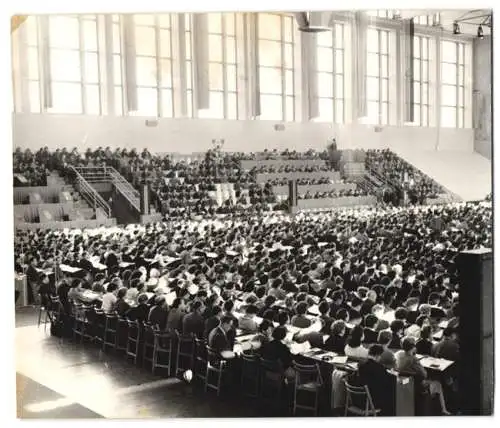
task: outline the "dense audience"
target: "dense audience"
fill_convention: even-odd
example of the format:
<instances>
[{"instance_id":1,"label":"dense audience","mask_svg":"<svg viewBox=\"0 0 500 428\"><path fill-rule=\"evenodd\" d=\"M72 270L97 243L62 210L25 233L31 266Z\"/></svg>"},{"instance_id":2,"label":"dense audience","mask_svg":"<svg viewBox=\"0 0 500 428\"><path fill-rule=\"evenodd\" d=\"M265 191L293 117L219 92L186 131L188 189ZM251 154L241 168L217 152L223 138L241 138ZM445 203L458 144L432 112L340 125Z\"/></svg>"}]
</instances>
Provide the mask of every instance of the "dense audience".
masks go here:
<instances>
[{"instance_id":1,"label":"dense audience","mask_svg":"<svg viewBox=\"0 0 500 428\"><path fill-rule=\"evenodd\" d=\"M365 166L368 170L380 175L387 183L397 191L407 191L410 203L415 204L419 203L423 204L427 198L435 198L440 193L445 193L445 190L433 180L409 163L388 149L382 150L366 150Z\"/></svg>"},{"instance_id":2,"label":"dense audience","mask_svg":"<svg viewBox=\"0 0 500 428\"><path fill-rule=\"evenodd\" d=\"M77 231L17 231L15 243L15 271L27 270L28 286L32 293L57 293L69 313L72 301L90 301L100 304L105 312L115 312L132 320L146 321L162 329L192 333L207 340L210 346L222 353L233 349L237 329L254 335L261 344L261 354L267 358L280 360L290 377L293 373L288 334L289 328L299 329L292 339L297 342L308 341L312 344L363 361L373 361L385 367L415 373L439 397L443 414L448 413L441 383L426 380L427 374L414 357L416 351L454 360L458 360L458 279L455 261L458 251L492 246L491 203L481 202L415 208L355 209L319 214L300 214L293 218L282 215L253 216L245 213L220 220L174 220L168 223ZM70 279L61 268L60 264L81 268L85 275ZM49 284L47 275L38 269L54 268L58 269L58 284ZM435 344L432 337L441 330L443 338ZM316 331L328 335L325 341L318 339ZM446 320L448 327L442 331L438 324Z\"/></svg>"},{"instance_id":3,"label":"dense audience","mask_svg":"<svg viewBox=\"0 0 500 428\"><path fill-rule=\"evenodd\" d=\"M325 192L315 192L313 193L308 190L305 194L300 194L298 199L320 199L329 198L348 197L352 196L356 197L361 196L366 196L369 194L361 188L357 188L355 189L348 189L336 190Z\"/></svg>"},{"instance_id":4,"label":"dense audience","mask_svg":"<svg viewBox=\"0 0 500 428\"><path fill-rule=\"evenodd\" d=\"M15 185L30 186L47 186L47 163L48 157L46 156L47 152L40 151L34 154L29 150L23 151L17 148L13 155L13 173L22 175L26 180L21 183L14 183Z\"/></svg>"}]
</instances>

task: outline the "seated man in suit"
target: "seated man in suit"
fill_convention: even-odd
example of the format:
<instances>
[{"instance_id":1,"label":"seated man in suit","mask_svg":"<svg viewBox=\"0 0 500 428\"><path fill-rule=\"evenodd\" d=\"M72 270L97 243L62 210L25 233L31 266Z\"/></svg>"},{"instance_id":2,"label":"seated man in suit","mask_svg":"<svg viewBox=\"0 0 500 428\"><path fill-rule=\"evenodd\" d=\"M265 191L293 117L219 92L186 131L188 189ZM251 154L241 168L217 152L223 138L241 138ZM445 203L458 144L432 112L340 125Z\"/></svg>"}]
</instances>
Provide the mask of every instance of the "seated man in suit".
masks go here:
<instances>
[{"instance_id":1,"label":"seated man in suit","mask_svg":"<svg viewBox=\"0 0 500 428\"><path fill-rule=\"evenodd\" d=\"M293 368L292 369L293 358L289 348L283 342L287 333L286 327L279 326L274 329L272 336L273 339L262 347L261 357L267 360L279 362L285 372L285 376L290 379L293 379L295 375Z\"/></svg>"},{"instance_id":2,"label":"seated man in suit","mask_svg":"<svg viewBox=\"0 0 500 428\"><path fill-rule=\"evenodd\" d=\"M228 332L233 328L233 320L231 316L224 315L221 319L220 324L210 332L208 339L208 343L209 347L219 354L224 351L232 351L234 345L228 336Z\"/></svg>"},{"instance_id":3,"label":"seated man in suit","mask_svg":"<svg viewBox=\"0 0 500 428\"><path fill-rule=\"evenodd\" d=\"M127 318L132 321L138 321L142 323L146 321L148 317L150 309L148 305L147 306L148 296L145 294L140 294L137 299L138 303L137 307L132 307L126 314Z\"/></svg>"},{"instance_id":4,"label":"seated man in suit","mask_svg":"<svg viewBox=\"0 0 500 428\"><path fill-rule=\"evenodd\" d=\"M365 324L364 333L364 343L368 345L377 343L378 333L376 330L378 321L378 319L375 315L371 314L367 314L364 319L364 326Z\"/></svg>"},{"instance_id":5,"label":"seated man in suit","mask_svg":"<svg viewBox=\"0 0 500 428\"><path fill-rule=\"evenodd\" d=\"M393 377L387 371L386 367L380 363L380 358L384 351L383 347L378 344L373 344L369 349L368 354L368 358L366 361L359 363L358 372L362 384L367 385L371 395L375 408L380 409L383 416L388 416L391 412L391 391L393 391Z\"/></svg>"},{"instance_id":6,"label":"seated man in suit","mask_svg":"<svg viewBox=\"0 0 500 428\"><path fill-rule=\"evenodd\" d=\"M203 335L204 329L204 322L203 318L201 314L203 307L202 302L196 299L191 306L191 312L184 316L182 323L183 327L182 328L183 334L193 334L200 339Z\"/></svg>"}]
</instances>

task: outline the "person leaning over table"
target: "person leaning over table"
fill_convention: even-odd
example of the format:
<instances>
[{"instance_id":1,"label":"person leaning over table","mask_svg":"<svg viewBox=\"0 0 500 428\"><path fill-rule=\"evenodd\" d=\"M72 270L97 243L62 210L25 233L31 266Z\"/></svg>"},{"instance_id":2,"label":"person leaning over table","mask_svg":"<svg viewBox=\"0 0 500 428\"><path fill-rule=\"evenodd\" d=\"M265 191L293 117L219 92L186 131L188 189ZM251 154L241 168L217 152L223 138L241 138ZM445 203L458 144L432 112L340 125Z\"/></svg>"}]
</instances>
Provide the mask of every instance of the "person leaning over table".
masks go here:
<instances>
[{"instance_id":1,"label":"person leaning over table","mask_svg":"<svg viewBox=\"0 0 500 428\"><path fill-rule=\"evenodd\" d=\"M395 353L396 363L396 369L400 372L415 376L415 381L421 381L424 385L428 386L431 395L438 395L439 401L441 406L441 410L444 415L450 415L451 413L447 410L441 383L438 381L427 379L427 371L421 364L416 357L416 347L414 338L410 337L405 337L402 341L402 349Z\"/></svg>"},{"instance_id":2,"label":"person leaning over table","mask_svg":"<svg viewBox=\"0 0 500 428\"><path fill-rule=\"evenodd\" d=\"M436 344L432 350L432 355L438 358L441 358L453 361L458 361L460 356L460 352L459 347L457 340L458 336L456 330L450 327L446 327L443 331L443 335L441 340Z\"/></svg>"}]
</instances>

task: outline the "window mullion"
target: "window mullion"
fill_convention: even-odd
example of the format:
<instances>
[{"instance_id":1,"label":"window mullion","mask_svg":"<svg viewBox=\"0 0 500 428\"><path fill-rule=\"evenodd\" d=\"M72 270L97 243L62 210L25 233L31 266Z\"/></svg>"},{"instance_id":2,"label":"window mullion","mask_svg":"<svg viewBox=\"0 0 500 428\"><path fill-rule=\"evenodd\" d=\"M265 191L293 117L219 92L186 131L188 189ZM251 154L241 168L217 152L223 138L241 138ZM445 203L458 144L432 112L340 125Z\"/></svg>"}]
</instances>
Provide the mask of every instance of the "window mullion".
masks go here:
<instances>
[{"instance_id":1,"label":"window mullion","mask_svg":"<svg viewBox=\"0 0 500 428\"><path fill-rule=\"evenodd\" d=\"M162 85L161 78L161 64L160 51L161 53L160 41L159 16L154 14L154 22L155 52L156 74L156 88L157 114L158 117L163 117L164 113L162 107L163 106L162 99L163 94L161 89Z\"/></svg>"},{"instance_id":2,"label":"window mullion","mask_svg":"<svg viewBox=\"0 0 500 428\"><path fill-rule=\"evenodd\" d=\"M227 34L225 30L226 26L226 19L225 15L221 12L221 41L222 47L221 45L222 53L222 80L223 102L223 118L227 119L229 115L228 110L228 93L227 70L226 66L227 62L226 47L226 42Z\"/></svg>"},{"instance_id":3,"label":"window mullion","mask_svg":"<svg viewBox=\"0 0 500 428\"><path fill-rule=\"evenodd\" d=\"M79 42L79 50L80 68L81 74L80 78L81 94L81 99L82 113L85 114L87 113L87 104L86 87L85 83L87 82L86 70L86 66L84 38L83 21L81 16L77 18L78 22Z\"/></svg>"},{"instance_id":4,"label":"window mullion","mask_svg":"<svg viewBox=\"0 0 500 428\"><path fill-rule=\"evenodd\" d=\"M285 45L284 41L285 39L284 35L285 21L286 18L283 16L280 17L281 29L280 27L281 33L281 38L280 42L281 52L281 77L282 75L281 84L281 91L282 113L282 121L286 121L287 114L286 109L286 81L285 58Z\"/></svg>"}]
</instances>

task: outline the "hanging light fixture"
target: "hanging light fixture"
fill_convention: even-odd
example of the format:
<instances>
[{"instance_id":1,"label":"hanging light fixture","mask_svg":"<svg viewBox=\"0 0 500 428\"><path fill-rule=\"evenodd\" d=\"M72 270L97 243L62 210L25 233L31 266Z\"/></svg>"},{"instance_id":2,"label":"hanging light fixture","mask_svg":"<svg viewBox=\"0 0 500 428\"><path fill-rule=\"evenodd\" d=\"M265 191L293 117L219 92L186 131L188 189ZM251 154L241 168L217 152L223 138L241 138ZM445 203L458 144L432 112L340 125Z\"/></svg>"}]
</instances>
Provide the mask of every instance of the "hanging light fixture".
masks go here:
<instances>
[{"instance_id":1,"label":"hanging light fixture","mask_svg":"<svg viewBox=\"0 0 500 428\"><path fill-rule=\"evenodd\" d=\"M453 25L453 33L454 35L458 35L461 34L460 29L458 22L454 22Z\"/></svg>"},{"instance_id":2,"label":"hanging light fixture","mask_svg":"<svg viewBox=\"0 0 500 428\"><path fill-rule=\"evenodd\" d=\"M478 28L477 33L477 37L480 39L484 39L484 35L482 25L479 25Z\"/></svg>"},{"instance_id":3,"label":"hanging light fixture","mask_svg":"<svg viewBox=\"0 0 500 428\"><path fill-rule=\"evenodd\" d=\"M396 20L401 19L402 15L401 17L401 11L399 10L393 10L393 12L392 19Z\"/></svg>"}]
</instances>

